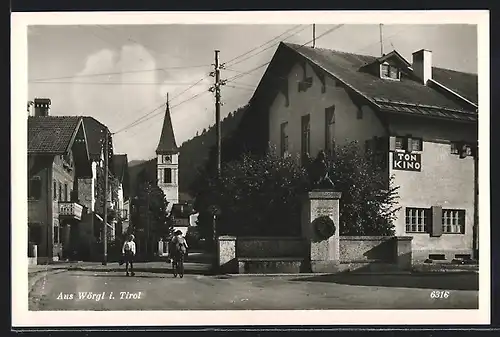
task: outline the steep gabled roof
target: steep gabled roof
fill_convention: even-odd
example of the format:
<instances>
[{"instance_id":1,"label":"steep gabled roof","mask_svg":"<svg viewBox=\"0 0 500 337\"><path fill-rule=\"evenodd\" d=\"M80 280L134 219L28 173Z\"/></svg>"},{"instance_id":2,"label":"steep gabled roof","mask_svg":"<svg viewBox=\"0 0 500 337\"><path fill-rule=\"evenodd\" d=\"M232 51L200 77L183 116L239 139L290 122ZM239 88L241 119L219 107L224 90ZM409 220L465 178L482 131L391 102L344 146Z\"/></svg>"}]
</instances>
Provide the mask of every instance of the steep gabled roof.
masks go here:
<instances>
[{"instance_id":1,"label":"steep gabled roof","mask_svg":"<svg viewBox=\"0 0 500 337\"><path fill-rule=\"evenodd\" d=\"M296 55L306 60L315 67L325 72L381 110L452 119L473 121L477 119L477 111L464 102L449 95L446 95L430 86L424 85L410 77L403 76L400 81L393 81L385 80L366 71L360 71L365 66L377 62L380 58L343 52L320 48L312 48L289 43L281 43L269 67L274 63L285 62L277 59L281 57L276 55ZM444 81L443 85L447 86L451 89L456 88L469 91L469 97L473 86L458 83L451 85L467 77L469 81L475 77L462 76L442 76L450 73L440 69L436 72L437 81ZM400 55L394 52L395 57ZM265 74L259 86L264 80ZM258 87L256 94L260 91Z\"/></svg>"},{"instance_id":2,"label":"steep gabled roof","mask_svg":"<svg viewBox=\"0 0 500 337\"><path fill-rule=\"evenodd\" d=\"M441 68L433 67L433 74L432 76L434 80L459 94L477 105L478 103L478 78L477 74L473 74L446 69Z\"/></svg>"},{"instance_id":3,"label":"steep gabled roof","mask_svg":"<svg viewBox=\"0 0 500 337\"><path fill-rule=\"evenodd\" d=\"M113 156L113 172L115 177L121 182L123 182L124 177L125 179L126 170L128 170L128 164L127 155L125 154L116 154L114 155Z\"/></svg>"},{"instance_id":4,"label":"steep gabled roof","mask_svg":"<svg viewBox=\"0 0 500 337\"><path fill-rule=\"evenodd\" d=\"M128 167L128 159L126 154L117 154L113 156L113 171L114 175L122 185L123 189L124 198L127 199L130 194L130 181Z\"/></svg>"},{"instance_id":5,"label":"steep gabled roof","mask_svg":"<svg viewBox=\"0 0 500 337\"><path fill-rule=\"evenodd\" d=\"M77 116L30 116L28 119L28 155L44 155L48 156L63 155L72 148L75 162L76 176L80 178L88 178L92 177L92 173L87 143L86 131L81 117Z\"/></svg>"},{"instance_id":6,"label":"steep gabled roof","mask_svg":"<svg viewBox=\"0 0 500 337\"><path fill-rule=\"evenodd\" d=\"M156 151L157 154L175 154L179 152L178 146L177 146L173 129L170 113L169 103L167 97L167 101L163 126L159 142Z\"/></svg>"},{"instance_id":7,"label":"steep gabled roof","mask_svg":"<svg viewBox=\"0 0 500 337\"><path fill-rule=\"evenodd\" d=\"M388 60L394 60L405 67L411 67L411 64L400 54L395 50L394 50L389 53L382 56L383 57L374 58L374 60L370 63L365 66L368 66L375 63L376 63L380 64L385 62Z\"/></svg>"},{"instance_id":8,"label":"steep gabled roof","mask_svg":"<svg viewBox=\"0 0 500 337\"><path fill-rule=\"evenodd\" d=\"M28 154L52 154L57 155L64 154L69 148L79 128L81 121L81 117L75 116L30 116L28 119Z\"/></svg>"},{"instance_id":9,"label":"steep gabled roof","mask_svg":"<svg viewBox=\"0 0 500 337\"><path fill-rule=\"evenodd\" d=\"M109 132L108 128L103 124L94 118L89 116L84 116L83 119L87 135L87 139L89 151L90 156L93 161L98 161L101 157L102 145L105 138L105 132L107 131ZM109 150L112 154L112 144ZM111 145L112 143L111 136L110 138Z\"/></svg>"}]
</instances>

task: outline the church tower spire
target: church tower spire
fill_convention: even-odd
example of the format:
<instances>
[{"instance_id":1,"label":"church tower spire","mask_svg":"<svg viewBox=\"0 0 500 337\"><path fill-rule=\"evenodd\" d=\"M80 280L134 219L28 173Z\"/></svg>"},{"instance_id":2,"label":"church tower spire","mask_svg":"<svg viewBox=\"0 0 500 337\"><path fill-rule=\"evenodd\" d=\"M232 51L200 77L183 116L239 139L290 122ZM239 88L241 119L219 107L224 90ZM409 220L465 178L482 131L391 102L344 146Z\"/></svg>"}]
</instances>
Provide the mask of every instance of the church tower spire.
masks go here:
<instances>
[{"instance_id":1,"label":"church tower spire","mask_svg":"<svg viewBox=\"0 0 500 337\"><path fill-rule=\"evenodd\" d=\"M178 164L179 148L177 147L170 114L170 109L168 96L168 92L164 120L159 142L156 150L157 158L157 173L158 185L163 191L169 203L179 203L178 190Z\"/></svg>"}]
</instances>

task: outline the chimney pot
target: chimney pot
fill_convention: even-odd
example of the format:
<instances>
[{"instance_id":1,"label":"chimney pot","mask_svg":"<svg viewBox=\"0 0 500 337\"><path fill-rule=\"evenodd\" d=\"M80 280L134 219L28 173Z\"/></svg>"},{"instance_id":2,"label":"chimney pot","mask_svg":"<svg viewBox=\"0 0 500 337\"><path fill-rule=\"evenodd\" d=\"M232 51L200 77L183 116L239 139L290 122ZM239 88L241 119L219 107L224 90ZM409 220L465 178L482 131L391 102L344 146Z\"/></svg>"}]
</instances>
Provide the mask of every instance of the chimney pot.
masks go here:
<instances>
[{"instance_id":1,"label":"chimney pot","mask_svg":"<svg viewBox=\"0 0 500 337\"><path fill-rule=\"evenodd\" d=\"M34 111L35 111L34 115L37 116L49 116L50 110L51 100L48 98L35 98L34 101Z\"/></svg>"},{"instance_id":2,"label":"chimney pot","mask_svg":"<svg viewBox=\"0 0 500 337\"><path fill-rule=\"evenodd\" d=\"M423 49L417 51L412 54L412 66L413 72L416 77L420 79L422 84L426 85L428 80L432 79L432 51Z\"/></svg>"}]
</instances>

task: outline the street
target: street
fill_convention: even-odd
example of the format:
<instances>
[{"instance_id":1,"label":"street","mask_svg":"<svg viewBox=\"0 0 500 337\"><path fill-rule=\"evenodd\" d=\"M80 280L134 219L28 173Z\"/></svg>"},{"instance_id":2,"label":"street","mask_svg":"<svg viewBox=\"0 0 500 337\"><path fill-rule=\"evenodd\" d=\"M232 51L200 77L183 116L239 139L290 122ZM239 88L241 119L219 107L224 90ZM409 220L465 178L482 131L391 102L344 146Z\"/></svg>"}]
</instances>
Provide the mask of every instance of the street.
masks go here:
<instances>
[{"instance_id":1,"label":"street","mask_svg":"<svg viewBox=\"0 0 500 337\"><path fill-rule=\"evenodd\" d=\"M165 269L152 272L141 270L133 277L125 277L123 270L102 271L72 270L48 275L37 283L30 295L29 310L244 310L344 309L473 309L478 307L478 275L471 273L467 274L405 275L356 275L352 274L307 276L294 275L272 276L210 276L197 272L188 272L183 279L173 277L169 270ZM431 298L432 291L449 292L446 298Z\"/></svg>"}]
</instances>

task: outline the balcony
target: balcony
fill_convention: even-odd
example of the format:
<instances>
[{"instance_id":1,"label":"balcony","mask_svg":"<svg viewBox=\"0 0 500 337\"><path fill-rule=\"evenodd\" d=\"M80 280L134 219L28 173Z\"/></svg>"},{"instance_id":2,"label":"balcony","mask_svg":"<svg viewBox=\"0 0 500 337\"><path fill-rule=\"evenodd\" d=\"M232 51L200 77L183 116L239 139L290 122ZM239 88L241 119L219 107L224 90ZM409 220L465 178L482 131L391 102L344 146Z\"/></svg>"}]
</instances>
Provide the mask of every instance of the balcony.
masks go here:
<instances>
[{"instance_id":1,"label":"balcony","mask_svg":"<svg viewBox=\"0 0 500 337\"><path fill-rule=\"evenodd\" d=\"M75 202L71 202L59 201L59 217L64 219L68 219L81 220L83 208L83 206Z\"/></svg>"}]
</instances>

